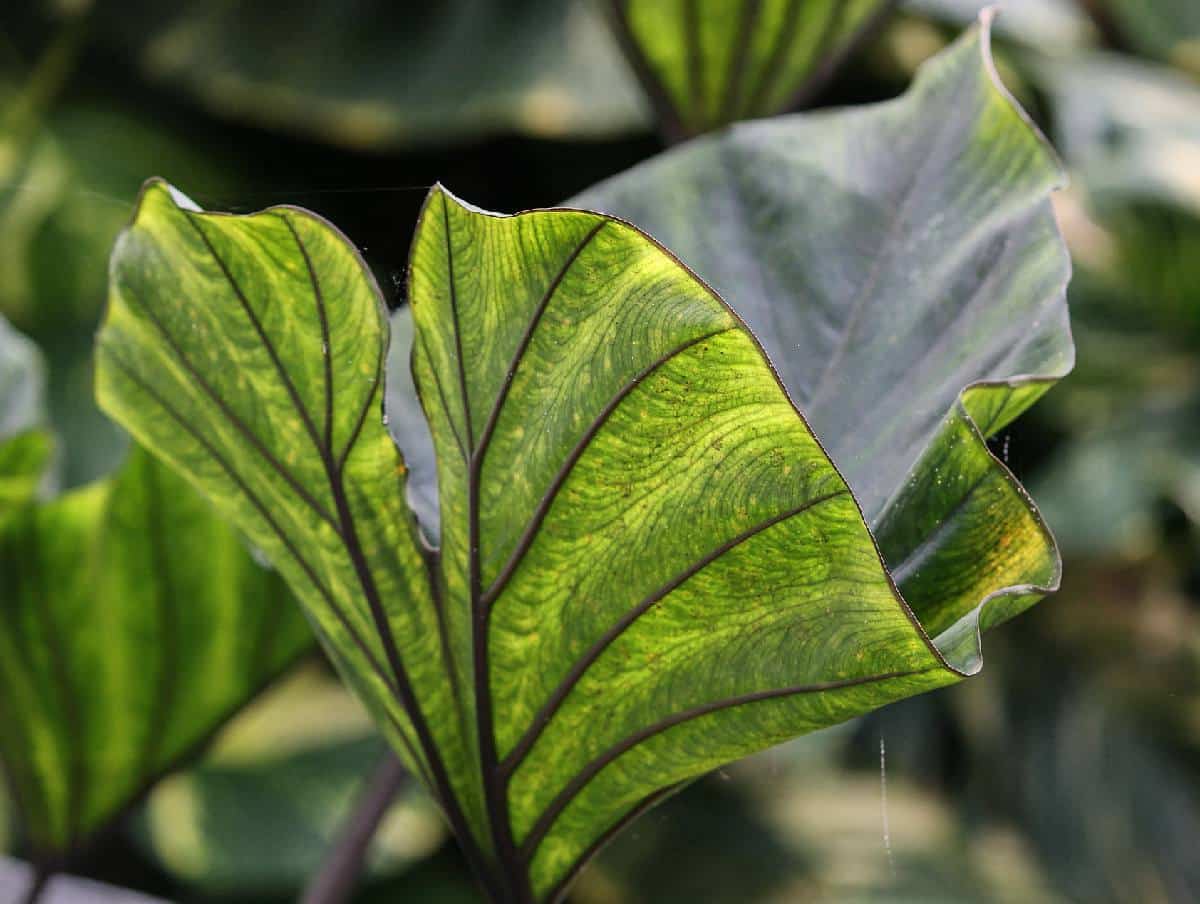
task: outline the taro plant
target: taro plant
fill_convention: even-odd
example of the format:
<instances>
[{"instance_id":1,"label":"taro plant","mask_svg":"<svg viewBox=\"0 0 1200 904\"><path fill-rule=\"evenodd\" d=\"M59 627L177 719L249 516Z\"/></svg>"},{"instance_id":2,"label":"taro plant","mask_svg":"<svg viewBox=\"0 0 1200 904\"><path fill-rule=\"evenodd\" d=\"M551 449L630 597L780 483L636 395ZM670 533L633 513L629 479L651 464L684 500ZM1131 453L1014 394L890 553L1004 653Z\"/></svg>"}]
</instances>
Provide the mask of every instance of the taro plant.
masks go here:
<instances>
[{"instance_id":1,"label":"taro plant","mask_svg":"<svg viewBox=\"0 0 1200 904\"><path fill-rule=\"evenodd\" d=\"M733 759L978 672L980 636L1058 586L1058 551L1032 503L985 441L1035 401L1073 361L1064 297L1069 267L1047 200L1062 178L1053 153L996 81L985 24L928 66L905 98L878 107L752 124L686 145L587 194L574 206L503 216L478 210L435 185L420 214L389 368L389 318L369 268L332 224L298 207L277 207L244 217L205 212L163 181L148 182L112 257L109 307L97 341L97 395L103 407L233 521L289 582L330 656L401 757L439 803L489 899L499 902L559 901L575 873L618 829L692 779Z\"/></svg>"}]
</instances>

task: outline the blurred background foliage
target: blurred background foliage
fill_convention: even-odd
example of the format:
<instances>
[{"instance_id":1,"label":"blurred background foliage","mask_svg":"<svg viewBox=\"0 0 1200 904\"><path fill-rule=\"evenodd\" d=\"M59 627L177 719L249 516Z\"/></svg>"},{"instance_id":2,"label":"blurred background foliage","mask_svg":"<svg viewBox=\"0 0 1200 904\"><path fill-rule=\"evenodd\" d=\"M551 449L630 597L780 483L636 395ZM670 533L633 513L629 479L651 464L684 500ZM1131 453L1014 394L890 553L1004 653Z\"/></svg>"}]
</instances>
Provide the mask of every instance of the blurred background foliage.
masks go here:
<instances>
[{"instance_id":1,"label":"blurred background foliage","mask_svg":"<svg viewBox=\"0 0 1200 904\"><path fill-rule=\"evenodd\" d=\"M1200 5L1191 0L1010 0L998 23L998 64L1008 85L1054 141L1072 173L1072 186L1056 200L1077 272L1070 292L1078 370L993 445L1041 503L1067 559L1062 593L991 638L982 677L772 751L711 776L652 812L606 851L573 892L573 902L1013 901L1178 902L1200 900L1200 372ZM397 305L413 222L426 190L437 179L484 208L511 210L554 204L661 149L651 110L598 4L587 0L465 0L436 4L327 0L281 3L37 0L0 9L0 313L40 346L47 360L50 421L58 440L54 487L66 489L108 474L122 461L126 440L92 404L90 345L105 293L107 253L144 177L164 175L207 208L245 211L287 201L332 218L356 242ZM313 659L235 720L201 762L161 784L140 809L72 865L73 872L175 901L292 901L320 861L381 755L367 719L324 664ZM867 102L898 94L917 67L977 16L976 0L908 0L805 101L820 106ZM370 873L355 901L474 901L471 881L429 802L402 789L369 852ZM0 849L22 854L20 829L0 817Z\"/></svg>"}]
</instances>

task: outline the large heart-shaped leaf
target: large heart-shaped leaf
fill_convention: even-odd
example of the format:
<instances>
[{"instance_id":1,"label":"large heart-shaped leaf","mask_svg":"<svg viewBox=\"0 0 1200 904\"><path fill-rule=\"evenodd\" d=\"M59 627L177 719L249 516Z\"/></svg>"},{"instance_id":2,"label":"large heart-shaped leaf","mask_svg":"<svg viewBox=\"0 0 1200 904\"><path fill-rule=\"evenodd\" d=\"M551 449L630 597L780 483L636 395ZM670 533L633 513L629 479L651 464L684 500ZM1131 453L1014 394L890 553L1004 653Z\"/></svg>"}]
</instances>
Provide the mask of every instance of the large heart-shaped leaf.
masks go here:
<instances>
[{"instance_id":1,"label":"large heart-shaped leaf","mask_svg":"<svg viewBox=\"0 0 1200 904\"><path fill-rule=\"evenodd\" d=\"M311 646L311 637L278 576L256 564L242 542L180 478L142 452L135 452L117 475L48 503L15 510L0 527L0 576L0 757L10 777L32 854L51 862L85 841L166 772L196 750L269 680Z\"/></svg>"},{"instance_id":2,"label":"large heart-shaped leaf","mask_svg":"<svg viewBox=\"0 0 1200 904\"><path fill-rule=\"evenodd\" d=\"M808 102L850 52L875 30L896 2L892 0L620 0L609 0L616 31L668 134L675 138L702 132L729 122L768 114Z\"/></svg>"},{"instance_id":3,"label":"large heart-shaped leaf","mask_svg":"<svg viewBox=\"0 0 1200 904\"><path fill-rule=\"evenodd\" d=\"M14 330L4 318L0 316L0 520L8 512L32 498L40 485L51 455L52 444L49 434L44 428L44 377L41 356L33 343Z\"/></svg>"},{"instance_id":4,"label":"large heart-shaped leaf","mask_svg":"<svg viewBox=\"0 0 1200 904\"><path fill-rule=\"evenodd\" d=\"M815 400L869 506L929 621L924 627L897 591L850 489L792 403L750 331L710 288L641 231L609 216L562 208L506 217L477 211L435 187L420 217L411 257L412 371L436 449L439 522L426 521L427 543L404 503L406 469L379 415L388 324L376 286L350 244L316 216L288 207L242 217L198 213L162 183L150 183L114 253L110 309L99 338L98 388L102 405L237 521L288 577L339 665L407 761L438 796L490 894L500 901L555 900L582 861L628 820L692 778L735 757L956 679L978 667L978 631L1024 608L1045 588L1009 585L1012 575L1057 577L1053 543L1007 471L988 455L980 433L1006 423L1043 390L1046 378L995 380L1047 348L1069 355L1061 296L1066 267L1044 200L1059 174L1045 147L993 81L975 36L928 70L909 99L867 113L818 118L805 136L831 155L853 139L857 154L881 144L926 168L843 171L828 185L815 164L804 168L822 210L860 231L857 256L832 257L844 233L825 224L827 266L813 272L852 290L823 300L829 321L812 347L830 376ZM789 197L786 165L759 199L784 235L773 191ZM932 109L948 120L928 151L914 136ZM863 409L860 382L889 380L886 403ZM712 253L734 255L761 236L749 228ZM908 341L879 369L891 329ZM950 322L944 334L917 344L914 330ZM839 308L857 326L832 330ZM905 310L883 304L904 288ZM889 479L905 491L888 505ZM928 204L949 221L928 224ZM837 193L854 176L859 191Z\"/></svg>"}]
</instances>

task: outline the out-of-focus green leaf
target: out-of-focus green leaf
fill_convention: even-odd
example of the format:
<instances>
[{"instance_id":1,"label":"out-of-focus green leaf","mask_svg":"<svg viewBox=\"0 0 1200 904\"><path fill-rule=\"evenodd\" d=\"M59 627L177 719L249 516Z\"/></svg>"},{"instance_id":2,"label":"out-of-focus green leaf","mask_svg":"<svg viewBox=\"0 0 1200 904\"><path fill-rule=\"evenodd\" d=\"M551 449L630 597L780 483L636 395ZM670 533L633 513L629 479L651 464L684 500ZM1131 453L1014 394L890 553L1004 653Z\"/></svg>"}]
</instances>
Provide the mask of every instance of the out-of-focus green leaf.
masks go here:
<instances>
[{"instance_id":1,"label":"out-of-focus green leaf","mask_svg":"<svg viewBox=\"0 0 1200 904\"><path fill-rule=\"evenodd\" d=\"M149 77L186 88L211 110L224 115L311 134L352 147L430 144L506 131L548 137L612 134L642 127L644 119L636 85L627 72L614 41L591 0L445 0L435 4L391 3L380 0L318 0L300 7L277 0L239 5L198 0L168 5L139 0L98 6L91 23L116 46L134 54Z\"/></svg>"},{"instance_id":2,"label":"out-of-focus green leaf","mask_svg":"<svg viewBox=\"0 0 1200 904\"><path fill-rule=\"evenodd\" d=\"M0 518L34 497L41 484L52 453L52 441L44 426L44 376L41 356L32 342L18 333L0 315Z\"/></svg>"},{"instance_id":3,"label":"out-of-focus green leaf","mask_svg":"<svg viewBox=\"0 0 1200 904\"><path fill-rule=\"evenodd\" d=\"M65 486L76 486L106 475L118 466L126 446L124 435L95 408L91 384L91 344L106 288L108 251L132 211L128 199L149 172L187 174L191 183L207 194L222 196L231 179L215 162L170 134L124 111L74 105L45 114L29 140L3 132L4 119L0 116L0 313L40 343L55 375L48 398L51 422L61 440L61 476Z\"/></svg>"},{"instance_id":4,"label":"out-of-focus green leaf","mask_svg":"<svg viewBox=\"0 0 1200 904\"><path fill-rule=\"evenodd\" d=\"M1094 53L1062 59L1040 57L1033 61L1033 68L1054 109L1056 138L1066 159L1079 174L1086 191L1099 202L1155 200L1200 214L1200 84L1170 70L1111 54Z\"/></svg>"},{"instance_id":5,"label":"out-of-focus green leaf","mask_svg":"<svg viewBox=\"0 0 1200 904\"><path fill-rule=\"evenodd\" d=\"M1090 54L1065 61L1045 57L1029 61L1053 106L1057 136L1075 176L1074 188L1059 204L1060 219L1080 272L1073 297L1083 362L1079 377L1057 401L1069 421L1092 430L1110 420L1123 405L1140 405L1146 397L1177 397L1194 392L1200 381L1193 354L1200 330L1200 86L1171 71L1114 55ZM1130 427L1139 420L1131 413L1118 416Z\"/></svg>"},{"instance_id":6,"label":"out-of-focus green leaf","mask_svg":"<svg viewBox=\"0 0 1200 904\"><path fill-rule=\"evenodd\" d=\"M759 337L788 388L857 496L902 592L925 624L942 630L989 598L1000 619L1031 603L1031 586L1055 586L1059 567L1053 542L1027 496L984 444L1070 369L1074 358L1064 294L1070 267L1047 197L1063 178L1052 152L1007 95L993 73L985 29L928 64L907 97L878 107L747 124L679 148L583 194L573 202L619 214L661 239L729 299Z\"/></svg>"},{"instance_id":7,"label":"out-of-focus green leaf","mask_svg":"<svg viewBox=\"0 0 1200 904\"><path fill-rule=\"evenodd\" d=\"M580 883L578 898L584 901L614 899L631 904L681 904L703 901L708 904L784 900L780 895L790 880L809 875L812 865L800 851L784 842L759 801L744 793L742 788L714 775L697 783L688 793L672 798L639 823L637 831L617 839Z\"/></svg>"},{"instance_id":8,"label":"out-of-focus green leaf","mask_svg":"<svg viewBox=\"0 0 1200 904\"><path fill-rule=\"evenodd\" d=\"M15 511L0 529L0 714L5 728L0 735L0 757L9 774L30 850L38 857L58 856L84 841L181 760L199 749L214 731L312 642L279 577L254 562L239 536L220 522L182 480L144 454L136 451L117 475L52 502Z\"/></svg>"},{"instance_id":9,"label":"out-of-focus green leaf","mask_svg":"<svg viewBox=\"0 0 1200 904\"><path fill-rule=\"evenodd\" d=\"M169 778L159 786L149 800L138 835L167 870L210 894L295 894L318 871L373 771L388 751L386 743L371 733L369 719L355 699L339 683L307 671L299 671L258 700L230 726L198 768ZM428 855L445 837L444 825L434 806L413 781L401 790L372 841L366 866L372 878L391 874Z\"/></svg>"},{"instance_id":10,"label":"out-of-focus green leaf","mask_svg":"<svg viewBox=\"0 0 1200 904\"><path fill-rule=\"evenodd\" d=\"M845 57L883 18L895 3L888 0L629 0L609 0L616 30L668 133L677 138L706 131L729 122L771 114L806 102Z\"/></svg>"},{"instance_id":11,"label":"out-of-focus green leaf","mask_svg":"<svg viewBox=\"0 0 1200 904\"><path fill-rule=\"evenodd\" d=\"M1068 552L1093 555L1142 554L1159 544L1158 503L1165 501L1172 503L1200 529L1200 406L1195 401L1152 408L1117 421L1106 430L1079 436L1051 460L1038 481L1038 495L1049 523L1055 528Z\"/></svg>"}]
</instances>

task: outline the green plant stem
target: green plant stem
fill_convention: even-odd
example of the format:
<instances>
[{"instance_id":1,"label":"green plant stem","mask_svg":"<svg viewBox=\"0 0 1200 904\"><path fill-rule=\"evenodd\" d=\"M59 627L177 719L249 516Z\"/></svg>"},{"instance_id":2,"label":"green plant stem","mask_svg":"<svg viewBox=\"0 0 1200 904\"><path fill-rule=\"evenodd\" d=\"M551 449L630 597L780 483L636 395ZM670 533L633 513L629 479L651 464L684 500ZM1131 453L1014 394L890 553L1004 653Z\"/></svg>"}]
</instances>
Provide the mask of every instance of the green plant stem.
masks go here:
<instances>
[{"instance_id":1,"label":"green plant stem","mask_svg":"<svg viewBox=\"0 0 1200 904\"><path fill-rule=\"evenodd\" d=\"M396 795L407 782L407 774L397 757L389 752L379 764L366 786L327 859L306 888L301 900L303 904L339 904L348 900L361 875L369 846L379 825Z\"/></svg>"}]
</instances>

